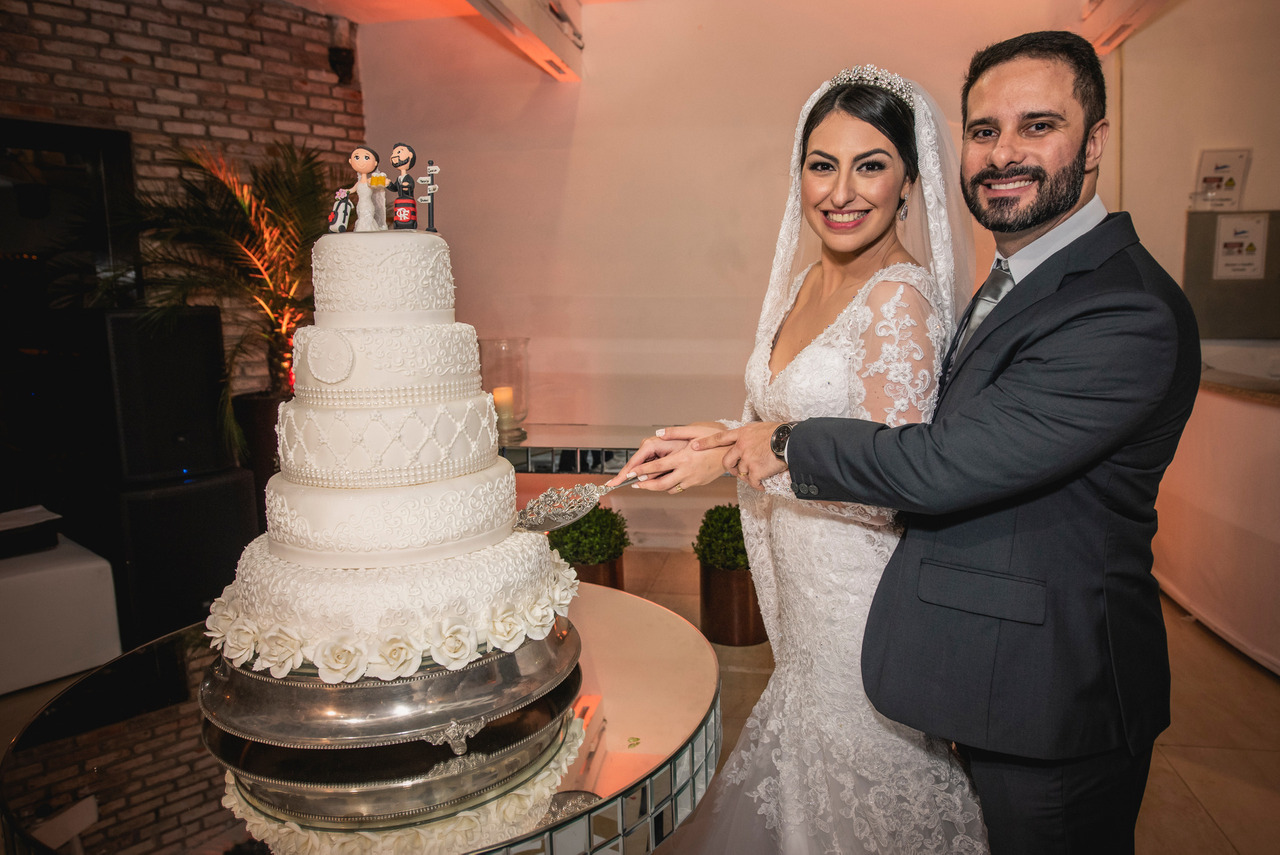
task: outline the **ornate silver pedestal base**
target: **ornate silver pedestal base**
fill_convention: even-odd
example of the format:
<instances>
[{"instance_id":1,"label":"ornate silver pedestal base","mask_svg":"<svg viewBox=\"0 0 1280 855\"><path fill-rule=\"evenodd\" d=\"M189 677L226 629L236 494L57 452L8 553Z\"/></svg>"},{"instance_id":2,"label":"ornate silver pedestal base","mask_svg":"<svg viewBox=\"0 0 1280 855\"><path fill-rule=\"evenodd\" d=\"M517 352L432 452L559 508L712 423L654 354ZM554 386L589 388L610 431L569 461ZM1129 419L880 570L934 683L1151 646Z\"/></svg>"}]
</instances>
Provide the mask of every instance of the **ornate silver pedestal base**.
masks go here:
<instances>
[{"instance_id":1,"label":"ornate silver pedestal base","mask_svg":"<svg viewBox=\"0 0 1280 855\"><path fill-rule=\"evenodd\" d=\"M244 740L205 722L203 734L206 746L232 773L244 799L268 817L321 829L382 828L399 826L462 810L521 784L540 769L561 744L573 716L572 704L581 686L581 671L575 670L564 682L540 699L487 725L473 740L468 754L456 757L448 747L419 742L332 751L278 747Z\"/></svg>"},{"instance_id":2,"label":"ornate silver pedestal base","mask_svg":"<svg viewBox=\"0 0 1280 855\"><path fill-rule=\"evenodd\" d=\"M493 652L454 672L435 666L395 682L366 679L350 684L326 684L316 676L303 674L277 680L218 660L207 671L198 696L205 719L201 735L207 748L234 776L238 792L249 805L269 817L314 828L384 828L414 823L463 809L523 783L560 747L573 716L572 706L581 686L579 634L567 620L560 618L547 638L527 641L513 653Z\"/></svg>"}]
</instances>

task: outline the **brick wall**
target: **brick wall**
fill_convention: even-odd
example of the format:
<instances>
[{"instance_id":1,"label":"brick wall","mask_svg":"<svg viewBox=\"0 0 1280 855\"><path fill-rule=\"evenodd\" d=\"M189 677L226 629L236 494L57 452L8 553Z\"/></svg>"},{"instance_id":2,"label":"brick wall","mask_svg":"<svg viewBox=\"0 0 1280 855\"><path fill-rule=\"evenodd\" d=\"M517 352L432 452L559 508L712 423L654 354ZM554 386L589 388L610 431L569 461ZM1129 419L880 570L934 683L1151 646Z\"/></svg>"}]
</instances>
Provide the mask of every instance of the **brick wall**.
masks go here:
<instances>
[{"instance_id":1,"label":"brick wall","mask_svg":"<svg viewBox=\"0 0 1280 855\"><path fill-rule=\"evenodd\" d=\"M231 158L245 162L261 158L274 143L291 142L327 153L334 164L344 164L353 144L364 138L363 100L358 81L342 87L328 64L335 25L353 39L354 25L282 3L259 0L219 0L207 3L173 0L0 0L0 115L29 120L124 130L132 133L138 189L160 189L176 172L160 163L168 149L205 146L223 150Z\"/></svg>"},{"instance_id":2,"label":"brick wall","mask_svg":"<svg viewBox=\"0 0 1280 855\"><path fill-rule=\"evenodd\" d=\"M209 147L244 165L264 157L272 145L289 142L321 151L325 161L344 168L353 144L364 140L363 98L358 79L343 87L329 65L329 47L354 44L355 24L268 0L0 0L0 116L61 124L123 130L131 133L136 185L139 191L165 191L178 171L162 162L174 148ZM231 388L237 393L266 387L265 352L241 358ZM239 339L240 324L234 307L223 307L228 347Z\"/></svg>"},{"instance_id":3,"label":"brick wall","mask_svg":"<svg viewBox=\"0 0 1280 855\"><path fill-rule=\"evenodd\" d=\"M99 821L85 829L80 837L86 855L142 855L147 852L174 855L202 851L201 843L227 838L244 839L243 824L219 804L225 791L224 769L205 748L200 737L201 715L196 697L201 679L216 655L195 633L196 645L188 650L184 665L189 700L120 722L11 754L5 781L5 800L21 825L28 828L40 819L55 816L90 795L97 797Z\"/></svg>"}]
</instances>

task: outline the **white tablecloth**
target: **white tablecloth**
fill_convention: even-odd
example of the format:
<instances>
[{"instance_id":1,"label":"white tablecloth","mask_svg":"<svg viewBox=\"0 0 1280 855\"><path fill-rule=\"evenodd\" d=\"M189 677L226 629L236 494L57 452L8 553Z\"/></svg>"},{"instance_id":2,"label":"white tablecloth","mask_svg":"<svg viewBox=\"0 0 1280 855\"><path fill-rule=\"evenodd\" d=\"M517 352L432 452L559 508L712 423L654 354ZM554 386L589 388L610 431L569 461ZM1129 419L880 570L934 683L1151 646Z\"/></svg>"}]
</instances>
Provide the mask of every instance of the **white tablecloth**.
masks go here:
<instances>
[{"instance_id":1,"label":"white tablecloth","mask_svg":"<svg viewBox=\"0 0 1280 855\"><path fill-rule=\"evenodd\" d=\"M1153 544L1154 572L1164 591L1215 633L1269 669L1280 674L1280 515L1280 406L1202 385L1193 413L1162 484L1157 505L1160 528Z\"/></svg>"},{"instance_id":2,"label":"white tablecloth","mask_svg":"<svg viewBox=\"0 0 1280 855\"><path fill-rule=\"evenodd\" d=\"M60 535L57 548L0 560L0 648L9 652L0 668L0 694L55 679L101 665L121 654L111 568L108 561Z\"/></svg>"}]
</instances>

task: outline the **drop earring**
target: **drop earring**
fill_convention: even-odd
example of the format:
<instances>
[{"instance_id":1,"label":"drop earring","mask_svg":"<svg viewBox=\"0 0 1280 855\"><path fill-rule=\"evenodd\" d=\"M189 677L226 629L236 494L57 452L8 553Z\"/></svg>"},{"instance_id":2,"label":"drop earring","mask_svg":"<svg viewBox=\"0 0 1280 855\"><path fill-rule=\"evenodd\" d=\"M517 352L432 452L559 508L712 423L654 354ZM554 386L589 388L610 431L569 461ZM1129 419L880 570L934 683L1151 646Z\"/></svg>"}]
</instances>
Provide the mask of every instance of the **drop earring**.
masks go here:
<instances>
[{"instance_id":1,"label":"drop earring","mask_svg":"<svg viewBox=\"0 0 1280 855\"><path fill-rule=\"evenodd\" d=\"M905 221L908 214L908 205L905 199L903 199L897 215L900 221Z\"/></svg>"}]
</instances>

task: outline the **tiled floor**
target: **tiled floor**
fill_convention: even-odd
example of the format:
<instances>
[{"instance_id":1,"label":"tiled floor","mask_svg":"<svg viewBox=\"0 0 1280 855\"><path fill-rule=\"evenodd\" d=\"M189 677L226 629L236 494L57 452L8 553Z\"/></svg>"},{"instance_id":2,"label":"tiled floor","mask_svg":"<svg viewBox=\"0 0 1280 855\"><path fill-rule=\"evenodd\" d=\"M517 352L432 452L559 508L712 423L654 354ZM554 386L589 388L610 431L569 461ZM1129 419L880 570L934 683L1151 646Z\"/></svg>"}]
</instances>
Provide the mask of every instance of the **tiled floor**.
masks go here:
<instances>
[{"instance_id":1,"label":"tiled floor","mask_svg":"<svg viewBox=\"0 0 1280 855\"><path fill-rule=\"evenodd\" d=\"M1273 817L1280 815L1280 678L1244 657L1166 599L1165 614L1173 672L1173 725L1158 740L1138 830L1139 855L1262 855L1278 851L1270 831ZM699 608L697 561L689 550L630 549L624 559L625 589L668 608L697 625ZM737 648L716 645L721 667L725 759L773 668L769 644ZM0 745L6 745L28 717L71 681L65 679L0 697Z\"/></svg>"}]
</instances>

